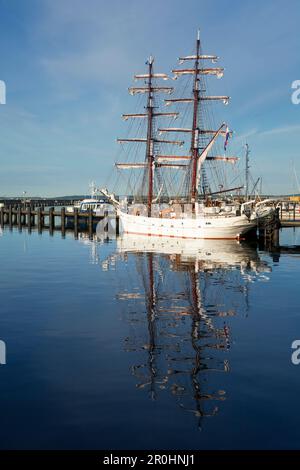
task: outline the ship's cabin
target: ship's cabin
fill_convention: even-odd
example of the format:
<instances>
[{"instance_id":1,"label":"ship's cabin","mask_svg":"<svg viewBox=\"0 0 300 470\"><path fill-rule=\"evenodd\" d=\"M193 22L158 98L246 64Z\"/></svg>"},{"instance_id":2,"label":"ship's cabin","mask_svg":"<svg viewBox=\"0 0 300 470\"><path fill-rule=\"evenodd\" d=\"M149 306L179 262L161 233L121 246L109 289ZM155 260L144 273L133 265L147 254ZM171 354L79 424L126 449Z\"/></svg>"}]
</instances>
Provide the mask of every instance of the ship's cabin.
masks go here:
<instances>
[{"instance_id":1,"label":"ship's cabin","mask_svg":"<svg viewBox=\"0 0 300 470\"><path fill-rule=\"evenodd\" d=\"M80 212L84 212L90 210L103 209L107 204L105 200L103 199L86 199L80 202L79 210Z\"/></svg>"}]
</instances>

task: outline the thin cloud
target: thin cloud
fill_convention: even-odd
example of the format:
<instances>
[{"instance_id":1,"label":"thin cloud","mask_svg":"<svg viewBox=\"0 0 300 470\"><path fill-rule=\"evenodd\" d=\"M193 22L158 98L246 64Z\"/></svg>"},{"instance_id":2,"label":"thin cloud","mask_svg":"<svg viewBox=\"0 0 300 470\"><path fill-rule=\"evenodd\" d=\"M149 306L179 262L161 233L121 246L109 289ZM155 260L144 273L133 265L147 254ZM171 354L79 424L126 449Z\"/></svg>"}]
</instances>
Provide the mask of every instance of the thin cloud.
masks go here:
<instances>
[{"instance_id":1,"label":"thin cloud","mask_svg":"<svg viewBox=\"0 0 300 470\"><path fill-rule=\"evenodd\" d=\"M300 125L285 125L287 126L275 127L275 128L260 132L258 135L263 136L271 136L278 135L286 133L290 133L299 132L300 130Z\"/></svg>"}]
</instances>

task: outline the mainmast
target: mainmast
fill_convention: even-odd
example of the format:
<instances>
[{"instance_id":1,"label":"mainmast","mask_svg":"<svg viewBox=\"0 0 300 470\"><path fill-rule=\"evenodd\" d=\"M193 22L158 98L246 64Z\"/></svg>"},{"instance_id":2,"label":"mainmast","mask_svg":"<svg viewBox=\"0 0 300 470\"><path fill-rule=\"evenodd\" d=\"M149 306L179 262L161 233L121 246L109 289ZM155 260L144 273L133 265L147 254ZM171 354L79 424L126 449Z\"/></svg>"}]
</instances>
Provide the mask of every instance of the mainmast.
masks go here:
<instances>
[{"instance_id":1,"label":"mainmast","mask_svg":"<svg viewBox=\"0 0 300 470\"><path fill-rule=\"evenodd\" d=\"M148 75L149 73L148 82L148 89L147 112L148 117L147 132L146 157L146 161L148 165L148 198L147 202L148 212L148 217L151 217L152 208L153 190L153 169L154 165L153 148L153 102L152 77L152 72L154 58L151 55L148 61Z\"/></svg>"},{"instance_id":2,"label":"mainmast","mask_svg":"<svg viewBox=\"0 0 300 470\"><path fill-rule=\"evenodd\" d=\"M192 96L165 100L165 105L171 105L175 103L193 104L192 119L191 128L162 128L158 130L161 132L182 132L191 134L190 156L182 156L182 159L189 159L189 164L185 166L190 172L188 192L192 203L192 209L195 213L195 204L197 199L200 180L201 167L205 160L217 160L230 163L234 163L238 160L236 157L214 156L208 156L215 142L220 135L226 138L227 132L227 126L223 122L217 130L204 128L200 129L199 120L199 109L201 101L209 102L222 101L225 105L228 104L230 97L225 95L217 96L216 95L208 96L201 93L200 86L200 77L210 75L220 78L223 76L224 69L220 67L209 67L201 65L201 61L211 60L213 64L218 61L218 56L214 55L202 54L200 50L200 32L198 32L196 43L196 50L194 54L182 57L179 57L179 64L183 64L186 61L193 61L195 67L178 69L173 69L174 79L184 75L193 75L193 83ZM199 147L199 135L204 136L211 136L211 138L201 151ZM170 161L179 160L178 156L169 156Z\"/></svg>"},{"instance_id":3,"label":"mainmast","mask_svg":"<svg viewBox=\"0 0 300 470\"><path fill-rule=\"evenodd\" d=\"M200 33L198 29L196 45L196 56L194 70L194 75L193 98L193 118L192 131L191 146L192 166L191 189L191 199L193 206L193 212L195 208L195 204L197 193L197 177L198 155L199 136L198 121L199 95L199 65L200 43Z\"/></svg>"}]
</instances>

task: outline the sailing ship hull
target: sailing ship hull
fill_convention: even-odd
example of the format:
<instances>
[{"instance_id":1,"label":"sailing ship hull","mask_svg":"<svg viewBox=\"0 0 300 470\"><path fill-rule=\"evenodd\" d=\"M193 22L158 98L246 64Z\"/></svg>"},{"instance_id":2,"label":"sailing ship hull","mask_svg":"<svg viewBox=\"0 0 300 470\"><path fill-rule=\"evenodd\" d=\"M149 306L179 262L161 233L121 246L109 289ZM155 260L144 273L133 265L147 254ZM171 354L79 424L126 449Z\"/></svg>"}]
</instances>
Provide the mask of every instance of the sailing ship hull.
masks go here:
<instances>
[{"instance_id":1,"label":"sailing ship hull","mask_svg":"<svg viewBox=\"0 0 300 470\"><path fill-rule=\"evenodd\" d=\"M147 217L128 214L118 209L118 214L120 219L122 232L126 233L140 235L193 239L238 239L246 233L257 226L257 219L249 220L246 215L226 217L215 217L179 218L175 219L169 218L163 218Z\"/></svg>"}]
</instances>

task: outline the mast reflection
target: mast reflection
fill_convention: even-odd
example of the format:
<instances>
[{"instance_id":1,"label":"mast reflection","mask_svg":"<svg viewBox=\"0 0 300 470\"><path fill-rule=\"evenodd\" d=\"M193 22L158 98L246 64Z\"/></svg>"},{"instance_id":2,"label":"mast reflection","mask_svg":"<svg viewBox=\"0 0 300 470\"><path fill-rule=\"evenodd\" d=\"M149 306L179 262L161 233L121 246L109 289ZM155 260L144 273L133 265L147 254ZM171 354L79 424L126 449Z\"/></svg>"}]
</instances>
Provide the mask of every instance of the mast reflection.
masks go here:
<instances>
[{"instance_id":1,"label":"mast reflection","mask_svg":"<svg viewBox=\"0 0 300 470\"><path fill-rule=\"evenodd\" d=\"M266 263L260 259L256 250L248 245L242 245L235 241L193 241L169 240L153 237L135 237L131 235L123 235L117 242L118 253L129 261L131 257L135 260L136 274L141 282L138 289L120 291L117 297L122 302L126 301L129 308L128 321L130 325L130 335L125 339L126 350L135 353L135 362L131 368L138 388L146 391L152 400L158 399L160 394L166 391L172 394L181 408L194 414L200 428L204 417L213 416L218 413L219 403L226 399L226 393L220 385L220 373L230 372L229 353L232 344L231 331L232 316L247 315L249 307L249 286L256 279L268 280L266 274L270 269Z\"/></svg>"}]
</instances>

